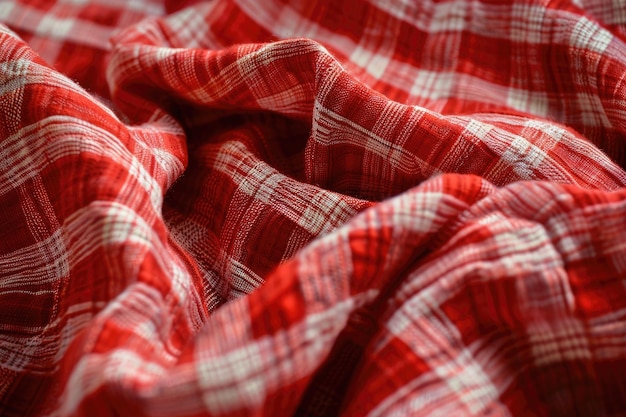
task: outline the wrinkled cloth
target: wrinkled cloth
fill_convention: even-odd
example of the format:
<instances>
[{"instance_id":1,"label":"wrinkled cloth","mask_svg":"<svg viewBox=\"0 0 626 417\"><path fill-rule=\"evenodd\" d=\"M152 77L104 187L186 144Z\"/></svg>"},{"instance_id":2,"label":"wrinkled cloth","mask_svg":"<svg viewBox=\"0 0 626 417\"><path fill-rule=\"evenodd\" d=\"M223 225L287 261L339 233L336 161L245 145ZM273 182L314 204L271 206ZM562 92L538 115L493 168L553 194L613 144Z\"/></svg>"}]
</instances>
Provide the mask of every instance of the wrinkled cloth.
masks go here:
<instances>
[{"instance_id":1,"label":"wrinkled cloth","mask_svg":"<svg viewBox=\"0 0 626 417\"><path fill-rule=\"evenodd\" d=\"M213 0L209 1L101 0L15 1L0 1L0 250L0 416L609 416L626 415L626 8L620 0L421 0Z\"/></svg>"}]
</instances>

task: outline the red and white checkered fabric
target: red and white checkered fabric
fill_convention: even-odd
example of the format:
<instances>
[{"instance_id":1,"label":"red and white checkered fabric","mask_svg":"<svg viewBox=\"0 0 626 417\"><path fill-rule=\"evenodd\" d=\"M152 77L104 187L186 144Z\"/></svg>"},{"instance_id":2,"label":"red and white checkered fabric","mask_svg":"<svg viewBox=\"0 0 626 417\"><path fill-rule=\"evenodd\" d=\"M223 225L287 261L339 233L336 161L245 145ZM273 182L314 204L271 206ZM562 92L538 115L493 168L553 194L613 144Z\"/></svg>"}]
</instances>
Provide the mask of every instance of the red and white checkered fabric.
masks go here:
<instances>
[{"instance_id":1,"label":"red and white checkered fabric","mask_svg":"<svg viewBox=\"0 0 626 417\"><path fill-rule=\"evenodd\" d=\"M204 1L112 0L0 1L0 164L0 415L5 416L541 416L625 416L626 410L626 5L622 0L216 0Z\"/></svg>"}]
</instances>

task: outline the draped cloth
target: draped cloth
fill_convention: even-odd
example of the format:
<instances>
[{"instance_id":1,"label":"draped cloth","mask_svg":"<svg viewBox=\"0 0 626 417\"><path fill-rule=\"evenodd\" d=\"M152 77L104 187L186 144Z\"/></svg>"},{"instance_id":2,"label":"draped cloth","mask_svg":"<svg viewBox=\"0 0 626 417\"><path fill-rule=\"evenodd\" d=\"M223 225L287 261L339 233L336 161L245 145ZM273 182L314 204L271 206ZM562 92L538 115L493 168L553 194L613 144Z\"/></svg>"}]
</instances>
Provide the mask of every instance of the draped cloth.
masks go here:
<instances>
[{"instance_id":1,"label":"draped cloth","mask_svg":"<svg viewBox=\"0 0 626 417\"><path fill-rule=\"evenodd\" d=\"M0 261L0 416L18 416L585 416L626 415L626 4L619 0L217 0L201 1L115 0L0 1Z\"/></svg>"}]
</instances>

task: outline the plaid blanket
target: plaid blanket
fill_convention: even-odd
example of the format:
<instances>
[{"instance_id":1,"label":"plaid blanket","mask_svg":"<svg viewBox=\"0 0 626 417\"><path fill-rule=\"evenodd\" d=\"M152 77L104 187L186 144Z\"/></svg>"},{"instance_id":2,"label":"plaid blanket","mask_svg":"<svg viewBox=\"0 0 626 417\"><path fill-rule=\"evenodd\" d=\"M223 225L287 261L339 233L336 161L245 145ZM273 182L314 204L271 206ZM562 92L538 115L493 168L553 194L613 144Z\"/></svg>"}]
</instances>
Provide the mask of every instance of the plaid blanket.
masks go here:
<instances>
[{"instance_id":1,"label":"plaid blanket","mask_svg":"<svg viewBox=\"0 0 626 417\"><path fill-rule=\"evenodd\" d=\"M0 415L7 416L588 416L626 416L626 5L620 0L214 0L206 1L112 0L0 1L0 263Z\"/></svg>"}]
</instances>

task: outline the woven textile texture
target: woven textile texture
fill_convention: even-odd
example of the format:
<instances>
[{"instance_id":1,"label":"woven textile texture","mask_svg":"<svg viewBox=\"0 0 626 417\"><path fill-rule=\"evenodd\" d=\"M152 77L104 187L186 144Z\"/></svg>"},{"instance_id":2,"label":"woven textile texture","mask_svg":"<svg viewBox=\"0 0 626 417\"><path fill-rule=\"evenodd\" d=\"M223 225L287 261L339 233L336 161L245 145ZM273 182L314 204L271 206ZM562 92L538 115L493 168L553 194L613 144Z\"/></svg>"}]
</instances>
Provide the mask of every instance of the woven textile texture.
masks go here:
<instances>
[{"instance_id":1,"label":"woven textile texture","mask_svg":"<svg viewBox=\"0 0 626 417\"><path fill-rule=\"evenodd\" d=\"M0 416L269 416L626 416L626 4L621 0L92 0L3 0L0 9Z\"/></svg>"}]
</instances>

